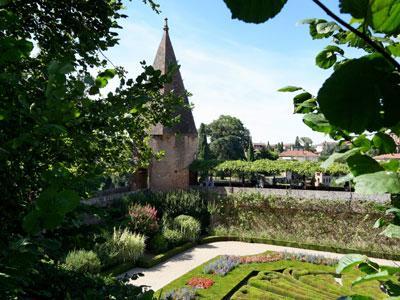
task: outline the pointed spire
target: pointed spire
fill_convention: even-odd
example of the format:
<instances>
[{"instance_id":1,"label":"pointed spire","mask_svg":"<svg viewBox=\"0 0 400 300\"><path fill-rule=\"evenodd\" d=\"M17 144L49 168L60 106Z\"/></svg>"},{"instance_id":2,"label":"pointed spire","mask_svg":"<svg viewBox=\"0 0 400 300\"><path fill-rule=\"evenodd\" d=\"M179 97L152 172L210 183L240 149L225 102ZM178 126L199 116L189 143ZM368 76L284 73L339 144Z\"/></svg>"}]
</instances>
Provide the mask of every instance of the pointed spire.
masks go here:
<instances>
[{"instance_id":1,"label":"pointed spire","mask_svg":"<svg viewBox=\"0 0 400 300\"><path fill-rule=\"evenodd\" d=\"M164 31L168 32L169 29L168 24L168 18L163 19L165 20Z\"/></svg>"},{"instance_id":2,"label":"pointed spire","mask_svg":"<svg viewBox=\"0 0 400 300\"><path fill-rule=\"evenodd\" d=\"M178 65L169 35L168 19L165 17L164 33L157 52L153 65L154 69L158 69L164 74L168 73L168 68L172 65ZM167 129L176 132L190 134L197 134L197 131L192 113L189 108L181 108L177 113L180 117L180 122L172 128ZM171 83L166 85L164 88L165 93L166 92L173 90L176 95L185 97L185 104L189 104L182 78L179 70L177 70L174 75ZM156 135L162 134L165 130L164 125L158 124L151 132Z\"/></svg>"}]
</instances>

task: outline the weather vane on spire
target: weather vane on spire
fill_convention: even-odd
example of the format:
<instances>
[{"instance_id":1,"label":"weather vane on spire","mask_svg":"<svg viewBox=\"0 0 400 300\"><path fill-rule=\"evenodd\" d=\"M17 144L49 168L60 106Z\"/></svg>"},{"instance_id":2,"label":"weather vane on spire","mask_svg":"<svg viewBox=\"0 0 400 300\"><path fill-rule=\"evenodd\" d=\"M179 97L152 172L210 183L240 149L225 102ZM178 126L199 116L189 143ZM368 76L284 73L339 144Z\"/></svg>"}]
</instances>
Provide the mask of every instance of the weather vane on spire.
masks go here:
<instances>
[{"instance_id":1,"label":"weather vane on spire","mask_svg":"<svg viewBox=\"0 0 400 300\"><path fill-rule=\"evenodd\" d=\"M167 31L168 31L169 27L168 26L168 18L163 19L165 20L164 30Z\"/></svg>"}]
</instances>

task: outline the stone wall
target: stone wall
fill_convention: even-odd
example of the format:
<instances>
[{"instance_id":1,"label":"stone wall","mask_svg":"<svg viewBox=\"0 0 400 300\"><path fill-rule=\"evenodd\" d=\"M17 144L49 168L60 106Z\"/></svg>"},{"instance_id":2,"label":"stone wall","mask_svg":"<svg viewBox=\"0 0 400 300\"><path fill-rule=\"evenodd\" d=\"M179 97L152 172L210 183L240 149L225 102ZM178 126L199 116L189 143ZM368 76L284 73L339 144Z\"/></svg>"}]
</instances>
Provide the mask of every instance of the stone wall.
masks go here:
<instances>
[{"instance_id":1,"label":"stone wall","mask_svg":"<svg viewBox=\"0 0 400 300\"><path fill-rule=\"evenodd\" d=\"M229 187L216 187L211 189L219 194L227 195L226 194L243 192L250 193L261 193L267 195L271 195L284 196L301 199L309 199L332 200L344 200L367 201L373 201L381 203L390 202L390 194L369 195L359 194L353 192L333 191L309 190L281 189L255 188Z\"/></svg>"},{"instance_id":2,"label":"stone wall","mask_svg":"<svg viewBox=\"0 0 400 300\"><path fill-rule=\"evenodd\" d=\"M131 194L139 192L137 191L128 191L126 192L118 192L97 196L89 199L83 200L82 199L82 203L88 205L92 205L100 207L105 207L110 205L113 201L121 198L124 196L130 195Z\"/></svg>"},{"instance_id":3,"label":"stone wall","mask_svg":"<svg viewBox=\"0 0 400 300\"><path fill-rule=\"evenodd\" d=\"M189 174L189 166L194 160L197 148L197 135L165 134L161 136L153 136L150 142L150 146L155 152L164 151L166 155L160 160L154 160L149 169L149 188L154 191L166 191L176 189L188 189L190 177Z\"/></svg>"}]
</instances>

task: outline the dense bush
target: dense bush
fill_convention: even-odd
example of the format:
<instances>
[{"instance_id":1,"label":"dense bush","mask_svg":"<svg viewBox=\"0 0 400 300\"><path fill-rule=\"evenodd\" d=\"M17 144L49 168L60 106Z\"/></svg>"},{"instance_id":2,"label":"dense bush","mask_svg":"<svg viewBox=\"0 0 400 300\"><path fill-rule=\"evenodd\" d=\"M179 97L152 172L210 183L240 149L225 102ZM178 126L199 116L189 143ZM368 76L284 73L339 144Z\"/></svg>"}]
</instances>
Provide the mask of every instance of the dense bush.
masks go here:
<instances>
[{"instance_id":1,"label":"dense bush","mask_svg":"<svg viewBox=\"0 0 400 300\"><path fill-rule=\"evenodd\" d=\"M134 232L145 234L147 237L157 232L158 228L157 210L153 207L147 204L146 205L134 204L129 207L129 212L130 220L129 224L131 228Z\"/></svg>"},{"instance_id":2,"label":"dense bush","mask_svg":"<svg viewBox=\"0 0 400 300\"><path fill-rule=\"evenodd\" d=\"M208 200L207 195L202 193L199 191L191 190L193 191L175 191L166 193L142 192L130 195L128 201L134 204L150 205L156 208L160 218L166 215L171 218L184 214L192 216L200 221L203 232L207 229L209 225L210 215L207 208Z\"/></svg>"},{"instance_id":3,"label":"dense bush","mask_svg":"<svg viewBox=\"0 0 400 300\"><path fill-rule=\"evenodd\" d=\"M163 235L164 237L168 242L169 247L174 247L179 245L183 243L184 239L183 238L182 232L178 230L170 229L166 228L165 230L164 228Z\"/></svg>"},{"instance_id":4,"label":"dense bush","mask_svg":"<svg viewBox=\"0 0 400 300\"><path fill-rule=\"evenodd\" d=\"M146 299L152 299L153 292L144 292L142 287L138 287L131 284L126 284L126 279L121 280L114 277L96 275L67 270L64 268L57 268L55 264L43 263L38 266L38 273L23 283L25 294L30 297L22 297L17 299L47 299L51 300L56 299L123 299L127 300ZM6 297L4 299L15 299Z\"/></svg>"},{"instance_id":5,"label":"dense bush","mask_svg":"<svg viewBox=\"0 0 400 300\"><path fill-rule=\"evenodd\" d=\"M127 229L118 229L114 228L114 231L112 235L110 234L106 236L106 241L99 246L99 251L104 259L107 263L107 265L117 263L128 261L134 262L143 255L145 248L145 238L143 235L131 232Z\"/></svg>"},{"instance_id":6,"label":"dense bush","mask_svg":"<svg viewBox=\"0 0 400 300\"><path fill-rule=\"evenodd\" d=\"M84 273L90 273L95 274L99 272L101 268L101 264L100 260L95 252L91 251L81 250L74 250L69 252L65 260L64 268L67 270L76 271Z\"/></svg>"},{"instance_id":7,"label":"dense bush","mask_svg":"<svg viewBox=\"0 0 400 300\"><path fill-rule=\"evenodd\" d=\"M168 246L168 241L165 236L161 233L157 233L149 242L149 250L154 253L157 254L167 251L169 247Z\"/></svg>"},{"instance_id":8,"label":"dense bush","mask_svg":"<svg viewBox=\"0 0 400 300\"><path fill-rule=\"evenodd\" d=\"M174 228L182 233L182 237L185 241L189 241L193 242L197 240L200 236L201 228L200 222L198 221L194 218L190 216L186 215L181 215L174 218L173 223Z\"/></svg>"}]
</instances>

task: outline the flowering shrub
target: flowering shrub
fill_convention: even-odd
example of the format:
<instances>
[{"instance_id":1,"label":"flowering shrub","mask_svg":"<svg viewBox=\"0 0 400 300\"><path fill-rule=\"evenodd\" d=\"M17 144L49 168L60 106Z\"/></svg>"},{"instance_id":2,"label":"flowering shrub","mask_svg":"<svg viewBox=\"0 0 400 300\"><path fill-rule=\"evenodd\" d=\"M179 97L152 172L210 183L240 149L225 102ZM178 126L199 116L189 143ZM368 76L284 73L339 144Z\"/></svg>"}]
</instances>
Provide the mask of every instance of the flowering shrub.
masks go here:
<instances>
[{"instance_id":1,"label":"flowering shrub","mask_svg":"<svg viewBox=\"0 0 400 300\"><path fill-rule=\"evenodd\" d=\"M259 263L263 263L279 261L279 260L283 259L283 255L279 253L272 253L270 254L265 254L250 256L243 256L239 258L240 264Z\"/></svg>"},{"instance_id":2,"label":"flowering shrub","mask_svg":"<svg viewBox=\"0 0 400 300\"><path fill-rule=\"evenodd\" d=\"M139 204L135 204L129 207L130 222L130 226L132 231L140 233L147 235L150 235L158 231L159 225L158 226L157 210L153 207L149 205L143 206Z\"/></svg>"},{"instance_id":3,"label":"flowering shrub","mask_svg":"<svg viewBox=\"0 0 400 300\"><path fill-rule=\"evenodd\" d=\"M191 278L187 283L187 285L189 285L194 288L198 288L207 289L211 287L214 283L215 282L211 279L209 278L193 277L195 278Z\"/></svg>"},{"instance_id":4,"label":"flowering shrub","mask_svg":"<svg viewBox=\"0 0 400 300\"><path fill-rule=\"evenodd\" d=\"M216 260L210 263L204 267L203 272L206 274L213 274L217 275L224 276L238 265L240 261L239 257L229 256L226 255L222 256Z\"/></svg>"},{"instance_id":5,"label":"flowering shrub","mask_svg":"<svg viewBox=\"0 0 400 300\"><path fill-rule=\"evenodd\" d=\"M180 289L173 290L166 293L165 294L163 299L166 300L192 300L196 299L196 292L194 289L190 288L178 288Z\"/></svg>"},{"instance_id":6,"label":"flowering shrub","mask_svg":"<svg viewBox=\"0 0 400 300\"><path fill-rule=\"evenodd\" d=\"M290 260L297 260L302 262L306 262L316 264L327 265L332 266L338 264L338 259L328 258L318 255L307 254L299 253L292 253L284 252L283 255L283 259Z\"/></svg>"}]
</instances>

